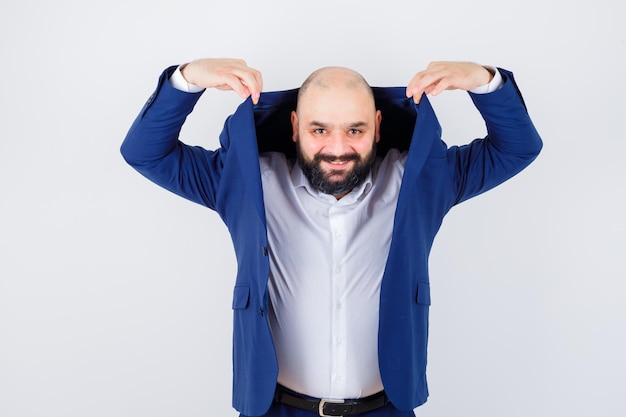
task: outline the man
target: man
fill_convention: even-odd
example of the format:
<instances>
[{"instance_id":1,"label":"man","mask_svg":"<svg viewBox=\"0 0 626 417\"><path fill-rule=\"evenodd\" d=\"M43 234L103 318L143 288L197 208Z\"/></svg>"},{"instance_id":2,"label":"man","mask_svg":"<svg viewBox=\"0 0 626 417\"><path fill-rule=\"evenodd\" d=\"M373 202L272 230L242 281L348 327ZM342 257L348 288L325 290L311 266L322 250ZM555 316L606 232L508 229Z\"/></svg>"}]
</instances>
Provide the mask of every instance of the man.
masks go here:
<instances>
[{"instance_id":1,"label":"man","mask_svg":"<svg viewBox=\"0 0 626 417\"><path fill-rule=\"evenodd\" d=\"M233 299L234 321L233 356L234 373L233 406L245 416L305 416L322 415L408 416L427 399L426 356L430 294L427 255L443 218L452 206L494 187L524 169L538 154L542 145L510 72L471 63L433 62L404 88L371 88L357 72L336 66L315 71L298 90L262 93L262 75L239 60L204 59L164 71L158 87L131 128L122 146L123 157L137 170L156 183L180 195L217 211L230 229L239 266ZM246 100L227 121L220 137L221 147L212 152L177 141L182 124L205 88L232 89ZM488 136L461 147L448 147L441 141L439 124L424 94L436 95L447 89L467 90L487 124Z\"/></svg>"}]
</instances>

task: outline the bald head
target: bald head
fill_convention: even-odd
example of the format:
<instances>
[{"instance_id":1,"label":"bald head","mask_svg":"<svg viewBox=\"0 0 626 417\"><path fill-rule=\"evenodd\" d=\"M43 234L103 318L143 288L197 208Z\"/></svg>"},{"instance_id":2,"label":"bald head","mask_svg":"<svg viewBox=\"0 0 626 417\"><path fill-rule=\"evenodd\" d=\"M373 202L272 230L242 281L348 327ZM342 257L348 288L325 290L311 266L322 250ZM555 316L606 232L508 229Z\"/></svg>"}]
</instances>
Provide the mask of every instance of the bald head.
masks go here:
<instances>
[{"instance_id":1,"label":"bald head","mask_svg":"<svg viewBox=\"0 0 626 417\"><path fill-rule=\"evenodd\" d=\"M325 67L317 70L310 75L303 83L298 92L297 103L298 107L309 91L316 90L322 91L340 88L357 92L365 92L370 98L373 104L374 100L372 89L363 76L353 70L347 68L334 66L332 67Z\"/></svg>"}]
</instances>

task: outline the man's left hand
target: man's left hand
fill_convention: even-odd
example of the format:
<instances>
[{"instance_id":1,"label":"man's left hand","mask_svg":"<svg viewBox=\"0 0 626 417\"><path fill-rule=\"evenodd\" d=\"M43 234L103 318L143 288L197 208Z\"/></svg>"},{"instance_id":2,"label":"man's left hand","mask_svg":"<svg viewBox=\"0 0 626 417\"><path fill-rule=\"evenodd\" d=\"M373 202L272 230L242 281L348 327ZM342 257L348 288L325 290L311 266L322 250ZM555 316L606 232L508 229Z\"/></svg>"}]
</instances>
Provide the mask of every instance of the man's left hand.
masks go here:
<instances>
[{"instance_id":1,"label":"man's left hand","mask_svg":"<svg viewBox=\"0 0 626 417\"><path fill-rule=\"evenodd\" d=\"M415 103L419 103L423 93L430 95L435 96L446 90L453 90L457 89L466 90L471 90L477 87L488 84L493 79L493 74L486 68L478 64L470 62L452 62L439 61L435 62L431 62L426 69L416 74L408 84L406 92L407 97L412 97Z\"/></svg>"}]
</instances>

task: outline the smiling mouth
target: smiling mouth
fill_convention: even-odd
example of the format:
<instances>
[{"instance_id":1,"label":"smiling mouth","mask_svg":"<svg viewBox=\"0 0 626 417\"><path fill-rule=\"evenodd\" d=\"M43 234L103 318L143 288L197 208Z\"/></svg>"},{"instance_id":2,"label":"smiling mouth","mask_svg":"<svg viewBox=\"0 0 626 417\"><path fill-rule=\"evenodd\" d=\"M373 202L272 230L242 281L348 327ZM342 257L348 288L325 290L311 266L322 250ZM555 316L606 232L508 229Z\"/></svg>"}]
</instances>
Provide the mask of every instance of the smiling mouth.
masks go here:
<instances>
[{"instance_id":1,"label":"smiling mouth","mask_svg":"<svg viewBox=\"0 0 626 417\"><path fill-rule=\"evenodd\" d=\"M331 167L334 169L341 169L347 167L351 161L352 160L325 160L329 167Z\"/></svg>"},{"instance_id":2,"label":"smiling mouth","mask_svg":"<svg viewBox=\"0 0 626 417\"><path fill-rule=\"evenodd\" d=\"M328 169L342 171L350 166L350 162L358 163L359 157L357 154L332 155L330 154L319 154L315 157L321 164L321 162L325 163Z\"/></svg>"}]
</instances>

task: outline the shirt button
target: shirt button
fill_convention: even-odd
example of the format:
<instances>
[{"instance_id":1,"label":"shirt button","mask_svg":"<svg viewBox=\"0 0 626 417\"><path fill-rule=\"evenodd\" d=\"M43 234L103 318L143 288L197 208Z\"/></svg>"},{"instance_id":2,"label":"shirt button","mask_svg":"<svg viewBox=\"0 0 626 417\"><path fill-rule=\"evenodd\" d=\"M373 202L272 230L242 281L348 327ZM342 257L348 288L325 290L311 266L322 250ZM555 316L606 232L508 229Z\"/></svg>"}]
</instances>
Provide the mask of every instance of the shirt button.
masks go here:
<instances>
[{"instance_id":1,"label":"shirt button","mask_svg":"<svg viewBox=\"0 0 626 417\"><path fill-rule=\"evenodd\" d=\"M342 271L342 267L341 266L337 266L335 269L335 270L336 273L340 273Z\"/></svg>"}]
</instances>

